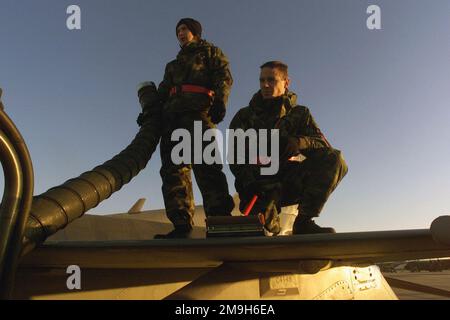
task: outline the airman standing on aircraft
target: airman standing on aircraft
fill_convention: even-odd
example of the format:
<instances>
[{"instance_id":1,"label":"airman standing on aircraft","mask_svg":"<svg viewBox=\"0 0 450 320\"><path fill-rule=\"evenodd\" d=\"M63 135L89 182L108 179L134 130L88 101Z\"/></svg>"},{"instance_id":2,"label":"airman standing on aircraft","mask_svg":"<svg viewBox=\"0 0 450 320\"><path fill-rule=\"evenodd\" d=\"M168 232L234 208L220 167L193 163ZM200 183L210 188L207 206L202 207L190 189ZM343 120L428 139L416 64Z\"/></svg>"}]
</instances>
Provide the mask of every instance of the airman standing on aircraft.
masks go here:
<instances>
[{"instance_id":1,"label":"airman standing on aircraft","mask_svg":"<svg viewBox=\"0 0 450 320\"><path fill-rule=\"evenodd\" d=\"M158 87L158 92L161 108L161 141L160 148L162 164L160 172L162 179L162 189L167 215L176 228L170 233L160 237L164 238L185 237L192 230L194 209L194 204L191 175L191 168L203 197L203 202L206 216L216 215L223 216L230 215L234 207L233 199L229 194L227 181L221 164L174 164L171 158L172 149L178 142L171 141L171 135L175 129L187 129L191 134L191 140L193 145L194 120L201 122L203 131L212 128L224 119L226 109L226 105L233 80L230 72L227 58L219 48L201 38L202 28L199 22L191 18L185 18L180 20L176 26L176 33L181 49L176 58L167 64L163 80ZM145 122L141 115L140 123Z\"/></svg>"},{"instance_id":2,"label":"airman standing on aircraft","mask_svg":"<svg viewBox=\"0 0 450 320\"><path fill-rule=\"evenodd\" d=\"M259 206L253 207L259 212L266 210L265 206L274 200L278 213L282 206L298 204L299 212L293 226L293 234L322 233L335 233L334 228L319 227L312 219L318 217L327 199L348 171L347 166L340 151L331 147L314 120L308 108L297 104L297 97L295 93L288 91L289 81L287 65L279 61L271 61L261 65L260 82L260 89L251 100L249 106L241 109L234 117L230 125L230 129L269 129L279 129L279 169L277 174L272 176L261 176L260 171L260 165L242 164L230 164L231 170L235 177L235 186L241 200L241 212L246 207L253 197L257 194ZM303 155L306 159L302 161L288 161L299 155Z\"/></svg>"}]
</instances>

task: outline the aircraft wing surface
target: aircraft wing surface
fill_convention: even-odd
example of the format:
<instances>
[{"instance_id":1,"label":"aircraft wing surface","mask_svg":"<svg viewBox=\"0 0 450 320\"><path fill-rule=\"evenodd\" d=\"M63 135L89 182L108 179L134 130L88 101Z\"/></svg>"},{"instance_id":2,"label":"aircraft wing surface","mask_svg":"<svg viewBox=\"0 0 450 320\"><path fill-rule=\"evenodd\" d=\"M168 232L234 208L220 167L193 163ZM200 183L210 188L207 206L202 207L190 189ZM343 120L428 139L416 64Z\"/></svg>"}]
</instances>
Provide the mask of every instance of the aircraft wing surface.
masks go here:
<instances>
[{"instance_id":1,"label":"aircraft wing surface","mask_svg":"<svg viewBox=\"0 0 450 320\"><path fill-rule=\"evenodd\" d=\"M214 267L226 262L270 262L289 261L294 263L301 260L332 260L341 264L350 263L372 264L381 262L444 257L450 257L450 244L438 240L432 229L428 229L348 233L267 237L226 238L192 239L91 241L49 241L26 256L22 261L21 266L64 267L74 264L87 268L167 268Z\"/></svg>"}]
</instances>

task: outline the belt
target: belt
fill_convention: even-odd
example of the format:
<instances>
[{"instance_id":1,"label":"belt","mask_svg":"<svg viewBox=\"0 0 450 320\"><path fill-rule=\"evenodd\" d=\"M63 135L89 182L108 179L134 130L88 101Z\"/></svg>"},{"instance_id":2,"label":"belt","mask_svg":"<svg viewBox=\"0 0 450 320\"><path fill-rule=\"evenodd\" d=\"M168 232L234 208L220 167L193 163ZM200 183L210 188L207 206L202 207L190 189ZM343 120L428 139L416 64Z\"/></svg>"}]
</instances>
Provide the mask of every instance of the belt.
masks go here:
<instances>
[{"instance_id":1,"label":"belt","mask_svg":"<svg viewBox=\"0 0 450 320\"><path fill-rule=\"evenodd\" d=\"M214 91L204 87L195 85L180 85L182 86L178 86L172 87L169 93L170 95L171 96L177 93L183 93L181 92L190 93L198 93L205 94L211 97L214 97Z\"/></svg>"}]
</instances>

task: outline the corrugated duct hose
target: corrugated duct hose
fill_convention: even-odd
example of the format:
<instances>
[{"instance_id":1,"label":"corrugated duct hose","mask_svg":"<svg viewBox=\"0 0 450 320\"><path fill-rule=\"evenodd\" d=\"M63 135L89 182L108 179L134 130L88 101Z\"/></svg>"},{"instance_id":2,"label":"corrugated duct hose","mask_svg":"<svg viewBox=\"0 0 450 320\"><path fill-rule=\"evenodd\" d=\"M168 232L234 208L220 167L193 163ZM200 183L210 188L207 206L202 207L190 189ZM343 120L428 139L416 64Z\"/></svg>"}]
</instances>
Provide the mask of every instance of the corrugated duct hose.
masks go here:
<instances>
[{"instance_id":1,"label":"corrugated duct hose","mask_svg":"<svg viewBox=\"0 0 450 320\"><path fill-rule=\"evenodd\" d=\"M159 119L151 118L145 121L137 135L127 148L106 162L90 171L83 173L78 177L69 180L59 186L50 189L44 193L34 197L29 218L27 222L23 242L22 255L26 254L38 244L43 242L48 237L83 215L88 210L95 207L102 201L108 198L115 192L119 190L141 171L149 161L159 141ZM151 82L147 82L140 85L138 92L141 105L144 111L148 111L157 99L156 86Z\"/></svg>"},{"instance_id":2,"label":"corrugated duct hose","mask_svg":"<svg viewBox=\"0 0 450 320\"><path fill-rule=\"evenodd\" d=\"M45 241L48 237L67 226L72 221L82 216L88 210L95 207L101 202L109 197L115 192L119 190L141 171L148 163L159 142L159 132L160 120L157 113L158 109L152 107L157 105L157 96L155 84L151 82L145 82L139 86L138 91L139 98L143 111L144 120L141 128L129 146L111 159L90 171L86 172L75 178L70 179L61 185L54 187L42 194L33 197L31 207L28 218L24 221L24 230L18 256L23 256L29 252L35 247Z\"/></svg>"}]
</instances>

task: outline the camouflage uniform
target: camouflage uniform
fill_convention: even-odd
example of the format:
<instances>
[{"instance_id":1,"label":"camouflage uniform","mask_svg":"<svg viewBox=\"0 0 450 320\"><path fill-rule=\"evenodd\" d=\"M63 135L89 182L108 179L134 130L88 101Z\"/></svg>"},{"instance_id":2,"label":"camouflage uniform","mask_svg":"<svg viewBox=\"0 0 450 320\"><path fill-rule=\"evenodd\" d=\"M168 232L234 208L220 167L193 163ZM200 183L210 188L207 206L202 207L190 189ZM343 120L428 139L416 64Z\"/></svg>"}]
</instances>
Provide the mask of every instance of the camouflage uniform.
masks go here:
<instances>
[{"instance_id":1,"label":"camouflage uniform","mask_svg":"<svg viewBox=\"0 0 450 320\"><path fill-rule=\"evenodd\" d=\"M158 88L158 93L162 103L161 117L162 123L162 133L160 146L162 165L160 172L163 184L162 189L167 215L175 226L191 224L194 211L194 202L192 189L191 170L192 168L203 199L204 207L206 215L229 215L234 206L232 198L229 194L226 178L221 164L187 164L175 165L171 159L172 148L179 143L171 140L171 133L177 129L186 129L191 133L192 151L194 140L194 121L201 121L203 131L215 127L208 113L213 101L219 101L226 104L233 81L228 66L228 60L220 49L204 40L198 40L190 43L181 49L175 60L167 64L164 77ZM171 91L175 86L178 90L183 84L201 86L214 91L214 97L201 93L179 92L171 95ZM191 154L192 163L194 158Z\"/></svg>"},{"instance_id":2,"label":"camouflage uniform","mask_svg":"<svg viewBox=\"0 0 450 320\"><path fill-rule=\"evenodd\" d=\"M285 137L293 137L297 138L301 154L307 158L301 162L281 161L278 173L273 176L260 176L260 165L230 165L231 170L235 177L235 186L241 198L241 212L253 195L249 193L246 187L257 180L263 187L279 186L280 191L279 206L298 204L302 214L313 217L318 217L329 196L347 172L347 166L343 157L339 150L332 148L321 132L307 107L296 104L296 94L289 92L277 99L264 100L259 91L253 97L248 107L242 108L234 117L230 125L230 129L240 129L246 130L250 128L257 129L279 129L280 141Z\"/></svg>"}]
</instances>

